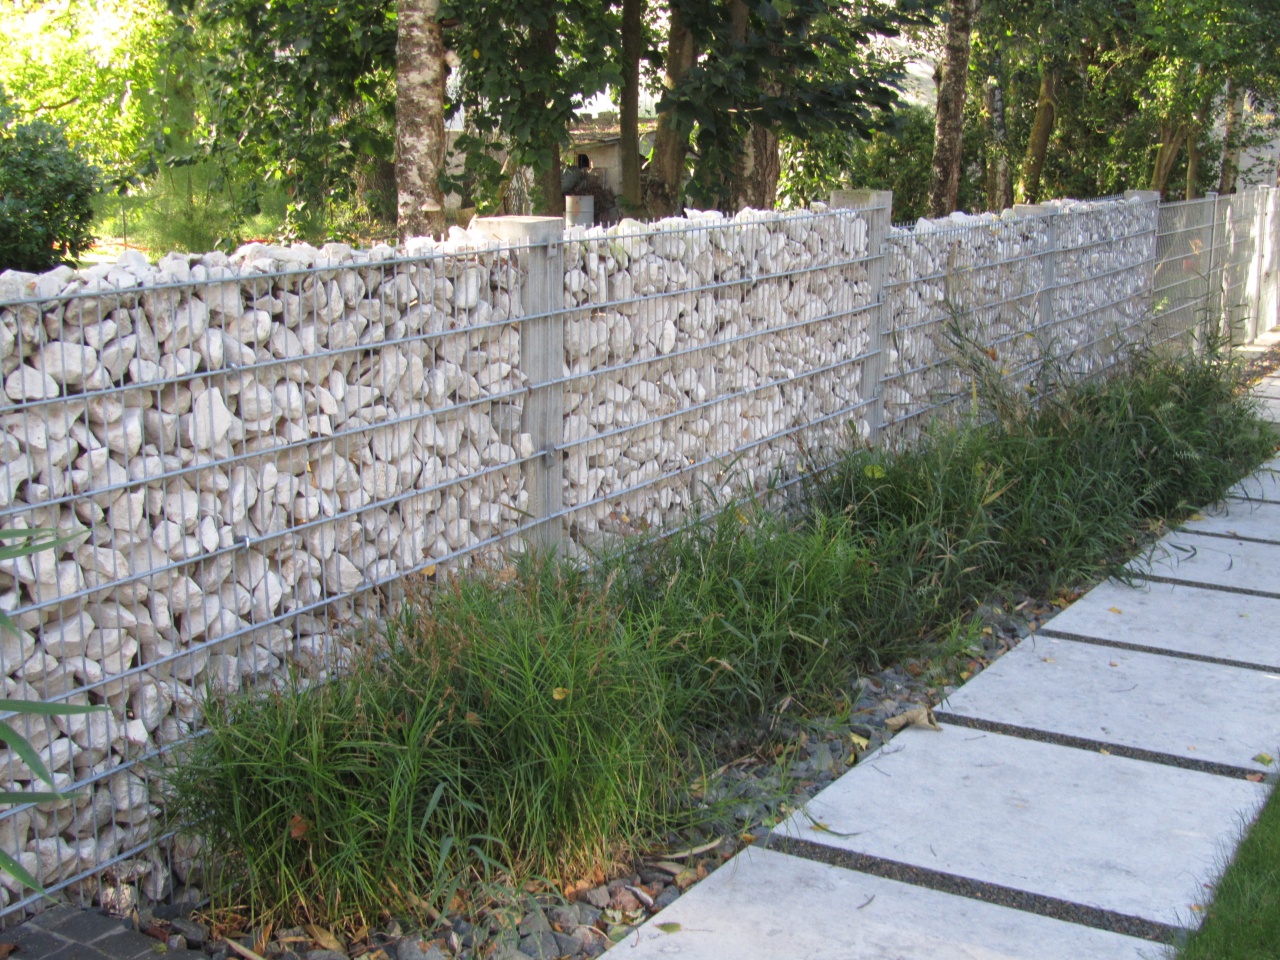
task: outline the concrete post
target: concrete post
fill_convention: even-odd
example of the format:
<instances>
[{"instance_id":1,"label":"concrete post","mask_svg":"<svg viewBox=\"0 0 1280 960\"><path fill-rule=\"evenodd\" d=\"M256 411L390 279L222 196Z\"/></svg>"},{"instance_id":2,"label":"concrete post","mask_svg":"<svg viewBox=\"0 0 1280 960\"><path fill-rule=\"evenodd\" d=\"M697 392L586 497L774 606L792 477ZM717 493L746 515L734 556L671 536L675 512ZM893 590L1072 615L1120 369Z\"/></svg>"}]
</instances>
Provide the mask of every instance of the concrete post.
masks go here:
<instances>
[{"instance_id":1,"label":"concrete post","mask_svg":"<svg viewBox=\"0 0 1280 960\"><path fill-rule=\"evenodd\" d=\"M531 434L535 456L525 463L525 479L529 497L528 511L534 521L527 532L528 543L538 550L554 550L563 544L565 527L561 513L563 505L563 471L561 446L563 437L564 293L563 243L564 223L563 218L510 216L476 219L475 226L516 249L519 260L526 268L521 296L525 319L520 324L520 365L529 382L522 415L522 431Z\"/></svg>"},{"instance_id":2,"label":"concrete post","mask_svg":"<svg viewBox=\"0 0 1280 960\"><path fill-rule=\"evenodd\" d=\"M868 265L869 295L872 306L867 310L871 352L862 368L860 397L869 402L867 419L870 429L870 443L878 444L887 419L883 398L884 357L887 338L893 329L885 290L888 251L886 242L892 222L892 190L836 190L831 194L830 207L841 209L859 209L868 224L867 255L873 258Z\"/></svg>"}]
</instances>

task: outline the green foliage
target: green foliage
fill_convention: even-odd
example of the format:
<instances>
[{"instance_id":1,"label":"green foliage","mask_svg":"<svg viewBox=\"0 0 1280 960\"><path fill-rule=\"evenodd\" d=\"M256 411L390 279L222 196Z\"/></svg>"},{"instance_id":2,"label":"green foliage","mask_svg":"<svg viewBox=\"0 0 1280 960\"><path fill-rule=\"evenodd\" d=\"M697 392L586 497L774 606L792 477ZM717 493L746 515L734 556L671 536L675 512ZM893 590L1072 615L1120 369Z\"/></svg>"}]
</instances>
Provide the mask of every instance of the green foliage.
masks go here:
<instances>
[{"instance_id":1,"label":"green foliage","mask_svg":"<svg viewBox=\"0 0 1280 960\"><path fill-rule=\"evenodd\" d=\"M131 182L154 130L157 107L153 91L159 57L170 24L162 0L25 0L0 6L0 33L6 40L0 47L0 85L8 89L22 118L46 120L60 125L76 151L103 170L112 186L120 188Z\"/></svg>"},{"instance_id":2,"label":"green foliage","mask_svg":"<svg viewBox=\"0 0 1280 960\"><path fill-rule=\"evenodd\" d=\"M783 0L749 3L745 30L735 24L727 5L711 0L678 0L679 9L698 49L707 52L675 88L665 93L657 108L672 111L677 127L694 132L695 163L687 194L694 205L728 208L731 181L751 122L777 126L782 134L805 143L833 135L865 137L886 124L898 97L891 83L898 76L900 63L879 53L871 38L896 36L903 26L926 23L934 3L921 0L891 4L852 4L830 0Z\"/></svg>"},{"instance_id":3,"label":"green foliage","mask_svg":"<svg viewBox=\"0 0 1280 960\"><path fill-rule=\"evenodd\" d=\"M98 171L72 150L60 128L43 121L21 122L0 88L0 269L14 269L37 272L49 269L63 259L74 258L92 244L93 198L98 188Z\"/></svg>"},{"instance_id":4,"label":"green foliage","mask_svg":"<svg viewBox=\"0 0 1280 960\"><path fill-rule=\"evenodd\" d=\"M779 197L787 205L800 206L815 200L826 200L832 190L848 187L893 190L893 216L900 221L914 220L925 215L933 145L934 127L933 112L923 107L905 104L896 109L886 129L874 132L866 139L841 132L831 133L807 140L783 138Z\"/></svg>"},{"instance_id":5,"label":"green foliage","mask_svg":"<svg viewBox=\"0 0 1280 960\"><path fill-rule=\"evenodd\" d=\"M1035 409L1010 397L989 397L1003 422L938 430L911 452L854 450L837 468L813 482L808 503L791 515L772 514L763 500L731 503L637 551L606 556L588 571L551 559L526 558L513 567L445 582L417 594L338 681L209 701L208 734L193 741L172 767L173 813L223 857L212 884L216 904L245 904L256 919L358 925L384 911L413 914L447 904L459 885L500 870L564 881L620 860L697 814L682 799L708 741L774 714L788 697L817 712L835 707L854 672L903 656L953 648L964 611L1006 585L1050 588L1106 572L1133 550L1149 523L1219 496L1229 483L1270 454L1275 437L1235 392L1235 370L1213 356L1173 361L1144 357L1132 371L1103 383L1062 389Z\"/></svg>"}]
</instances>

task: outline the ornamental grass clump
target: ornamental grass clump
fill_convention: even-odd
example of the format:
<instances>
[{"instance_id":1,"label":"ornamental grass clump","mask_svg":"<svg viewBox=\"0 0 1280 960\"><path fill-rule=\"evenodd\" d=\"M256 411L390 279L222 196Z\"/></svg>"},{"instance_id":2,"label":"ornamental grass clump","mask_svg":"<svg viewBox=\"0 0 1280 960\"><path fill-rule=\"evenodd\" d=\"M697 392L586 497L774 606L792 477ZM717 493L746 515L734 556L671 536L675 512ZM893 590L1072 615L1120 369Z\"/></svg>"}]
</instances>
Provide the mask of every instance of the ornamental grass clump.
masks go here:
<instances>
[{"instance_id":1,"label":"ornamental grass clump","mask_svg":"<svg viewBox=\"0 0 1280 960\"><path fill-rule=\"evenodd\" d=\"M388 912L420 917L448 905L459 887L499 873L508 882L539 876L561 883L606 871L683 825L716 816L692 799L719 734L759 731L782 711L838 711L856 673L908 657L938 654L967 613L1003 589L1049 591L1117 570L1156 526L1218 496L1273 451L1276 436L1240 393L1237 368L1212 352L1175 360L1146 355L1109 380L1042 391L1039 403L1006 393L965 423L936 428L909 451L855 449L810 483L802 502L786 505L767 494L726 504L677 531L582 567L554 558L525 557L512 566L409 586L409 599L341 676L316 685L294 678L277 690L208 701L207 728L170 768L174 816L212 851L214 902L241 905L255 919L358 927Z\"/></svg>"}]
</instances>

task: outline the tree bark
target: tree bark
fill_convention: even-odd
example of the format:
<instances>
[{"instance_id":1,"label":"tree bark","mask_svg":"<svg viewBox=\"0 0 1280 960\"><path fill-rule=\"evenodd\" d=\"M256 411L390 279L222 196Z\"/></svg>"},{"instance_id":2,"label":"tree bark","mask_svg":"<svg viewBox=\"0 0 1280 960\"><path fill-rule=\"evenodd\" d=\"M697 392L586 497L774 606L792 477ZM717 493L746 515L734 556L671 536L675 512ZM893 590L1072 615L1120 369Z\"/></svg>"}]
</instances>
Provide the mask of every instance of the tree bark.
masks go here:
<instances>
[{"instance_id":1,"label":"tree bark","mask_svg":"<svg viewBox=\"0 0 1280 960\"><path fill-rule=\"evenodd\" d=\"M776 204L778 179L780 174L779 137L776 129L753 122L744 140L742 153L735 167L731 193L731 202L735 211L748 207L764 210L772 210Z\"/></svg>"},{"instance_id":2,"label":"tree bark","mask_svg":"<svg viewBox=\"0 0 1280 960\"><path fill-rule=\"evenodd\" d=\"M1041 65L1041 82L1035 115L1017 187L1017 194L1023 203L1037 203L1041 190L1041 180L1049 144L1056 118L1056 104L1058 80L1058 66L1049 58L1045 58Z\"/></svg>"},{"instance_id":3,"label":"tree bark","mask_svg":"<svg viewBox=\"0 0 1280 960\"><path fill-rule=\"evenodd\" d=\"M1155 160L1149 185L1150 190L1163 192L1166 186L1186 134L1185 126L1169 121L1161 123L1161 140Z\"/></svg>"},{"instance_id":4,"label":"tree bark","mask_svg":"<svg viewBox=\"0 0 1280 960\"><path fill-rule=\"evenodd\" d=\"M742 143L729 186L730 205L734 211L749 207L771 211L776 204L777 186L780 170L778 133L772 126L751 121ZM749 9L744 0L732 0L730 11L731 38L736 47L746 45L749 34Z\"/></svg>"},{"instance_id":5,"label":"tree bark","mask_svg":"<svg viewBox=\"0 0 1280 960\"><path fill-rule=\"evenodd\" d=\"M1219 194L1224 195L1235 192L1239 169L1244 106L1244 93L1228 80L1227 101L1227 109L1220 177L1218 188Z\"/></svg>"},{"instance_id":6,"label":"tree bark","mask_svg":"<svg viewBox=\"0 0 1280 960\"><path fill-rule=\"evenodd\" d=\"M671 110L659 112L650 167L653 188L650 200L653 215L670 216L678 212L689 142L689 130L680 128ZM665 63L664 87L669 91L675 89L689 72L696 57L692 34L684 24L677 5L671 5L667 51Z\"/></svg>"},{"instance_id":7,"label":"tree bark","mask_svg":"<svg viewBox=\"0 0 1280 960\"><path fill-rule=\"evenodd\" d=\"M562 181L560 131L548 130L548 140L545 145L550 155L548 167L537 172L536 179L541 197L538 213L547 216L564 216L565 208ZM547 26L531 30L531 37L551 63L558 57L559 38L554 4L546 3L548 20Z\"/></svg>"},{"instance_id":8,"label":"tree bark","mask_svg":"<svg viewBox=\"0 0 1280 960\"><path fill-rule=\"evenodd\" d=\"M1013 204L1013 191L1008 158L1007 129L1002 91L995 77L988 77L985 92L990 137L988 207L990 211L999 212Z\"/></svg>"},{"instance_id":9,"label":"tree bark","mask_svg":"<svg viewBox=\"0 0 1280 960\"><path fill-rule=\"evenodd\" d=\"M442 27L438 20L439 0L399 0L397 12L398 24L396 59L396 149L397 229L402 240L412 236L443 233L445 226L443 196L438 179L445 153L444 105L446 70Z\"/></svg>"},{"instance_id":10,"label":"tree bark","mask_svg":"<svg viewBox=\"0 0 1280 960\"><path fill-rule=\"evenodd\" d=\"M1199 126L1194 126L1187 136L1187 149L1188 157L1187 161L1186 182L1184 196L1186 200L1192 200L1197 198L1198 194L1197 184L1201 154L1199 142L1200 134Z\"/></svg>"},{"instance_id":11,"label":"tree bark","mask_svg":"<svg viewBox=\"0 0 1280 960\"><path fill-rule=\"evenodd\" d=\"M935 119L935 143L929 193L930 216L937 217L945 216L956 209L962 160L963 111L967 86L968 67L971 49L971 34L978 0L948 0L949 22L947 27Z\"/></svg>"},{"instance_id":12,"label":"tree bark","mask_svg":"<svg viewBox=\"0 0 1280 960\"><path fill-rule=\"evenodd\" d=\"M625 213L633 216L640 212L643 203L640 176L639 121L638 108L640 85L640 61L643 51L643 24L644 0L623 0L621 33L622 49L620 104L621 200Z\"/></svg>"}]
</instances>

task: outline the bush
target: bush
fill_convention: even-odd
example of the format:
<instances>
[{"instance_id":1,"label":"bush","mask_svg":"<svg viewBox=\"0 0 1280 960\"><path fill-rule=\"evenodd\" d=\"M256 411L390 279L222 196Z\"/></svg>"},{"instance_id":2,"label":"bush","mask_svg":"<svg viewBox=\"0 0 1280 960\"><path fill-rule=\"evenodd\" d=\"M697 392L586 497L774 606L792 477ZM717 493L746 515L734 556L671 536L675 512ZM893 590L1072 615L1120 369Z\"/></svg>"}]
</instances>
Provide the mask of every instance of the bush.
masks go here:
<instances>
[{"instance_id":1,"label":"bush","mask_svg":"<svg viewBox=\"0 0 1280 960\"><path fill-rule=\"evenodd\" d=\"M98 188L98 171L71 149L61 129L43 121L19 122L16 112L0 89L0 268L37 272L47 270L64 260L76 258L92 244L93 200Z\"/></svg>"}]
</instances>

